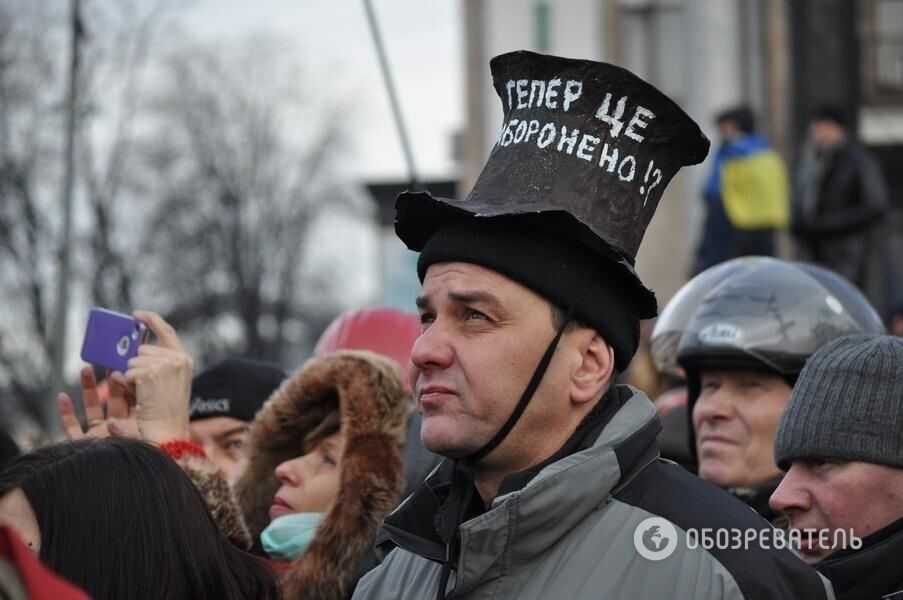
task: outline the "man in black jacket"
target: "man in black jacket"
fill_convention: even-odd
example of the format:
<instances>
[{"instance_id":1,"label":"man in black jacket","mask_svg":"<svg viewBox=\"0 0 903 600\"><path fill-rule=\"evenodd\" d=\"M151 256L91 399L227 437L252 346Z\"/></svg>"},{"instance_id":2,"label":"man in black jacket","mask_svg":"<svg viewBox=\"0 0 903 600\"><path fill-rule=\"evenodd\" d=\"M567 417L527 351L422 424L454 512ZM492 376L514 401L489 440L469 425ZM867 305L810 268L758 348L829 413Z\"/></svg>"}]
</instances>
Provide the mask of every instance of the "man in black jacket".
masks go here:
<instances>
[{"instance_id":1,"label":"man in black jacket","mask_svg":"<svg viewBox=\"0 0 903 600\"><path fill-rule=\"evenodd\" d=\"M839 273L858 286L882 315L887 311L886 289L887 267L879 228L881 217L888 211L888 192L886 182L874 157L852 139L847 130L843 114L834 108L824 107L815 111L810 122L810 153L801 161L791 225L803 261L816 263Z\"/></svg>"},{"instance_id":2,"label":"man in black jacket","mask_svg":"<svg viewBox=\"0 0 903 600\"><path fill-rule=\"evenodd\" d=\"M779 466L788 471L771 498L772 507L788 516L792 528L802 532L799 550L804 559L830 579L839 600L903 599L903 572L900 568L900 557L903 553L903 439L900 434L903 423L903 340L892 336L860 334L837 339L815 353L802 371L776 435L775 454Z\"/></svg>"}]
</instances>

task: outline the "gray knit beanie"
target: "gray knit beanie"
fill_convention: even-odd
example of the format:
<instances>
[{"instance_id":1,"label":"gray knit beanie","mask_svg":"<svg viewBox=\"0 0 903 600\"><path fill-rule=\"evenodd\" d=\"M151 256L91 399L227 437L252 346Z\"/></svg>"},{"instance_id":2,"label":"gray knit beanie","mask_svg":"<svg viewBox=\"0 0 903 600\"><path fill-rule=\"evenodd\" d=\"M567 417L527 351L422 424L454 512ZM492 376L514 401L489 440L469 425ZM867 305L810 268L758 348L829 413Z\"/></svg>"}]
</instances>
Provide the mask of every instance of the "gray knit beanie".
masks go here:
<instances>
[{"instance_id":1,"label":"gray knit beanie","mask_svg":"<svg viewBox=\"0 0 903 600\"><path fill-rule=\"evenodd\" d=\"M815 457L867 462L903 467L903 338L870 334L858 334L839 338L823 346L810 357L800 375L776 432L774 448L776 463L786 471L793 459L804 457Z\"/></svg>"}]
</instances>

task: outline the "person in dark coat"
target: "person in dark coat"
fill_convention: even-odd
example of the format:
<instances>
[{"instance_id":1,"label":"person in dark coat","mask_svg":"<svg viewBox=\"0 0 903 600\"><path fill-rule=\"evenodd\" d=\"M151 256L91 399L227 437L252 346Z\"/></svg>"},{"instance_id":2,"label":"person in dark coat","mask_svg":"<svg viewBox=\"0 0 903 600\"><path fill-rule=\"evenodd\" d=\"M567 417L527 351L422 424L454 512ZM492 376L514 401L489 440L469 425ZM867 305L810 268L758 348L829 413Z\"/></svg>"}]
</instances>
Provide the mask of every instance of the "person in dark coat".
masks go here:
<instances>
[{"instance_id":1,"label":"person in dark coat","mask_svg":"<svg viewBox=\"0 0 903 600\"><path fill-rule=\"evenodd\" d=\"M371 544L383 517L414 489L439 462L439 457L425 450L420 440L421 416L412 410L410 385L397 376L409 364L411 348L420 332L419 316L389 308L366 308L344 312L329 325L316 344L314 359L279 388L255 421L235 491L256 545L285 566L282 576L286 596L313 599L336 599L351 595L359 578L378 563Z\"/></svg>"},{"instance_id":2,"label":"person in dark coat","mask_svg":"<svg viewBox=\"0 0 903 600\"><path fill-rule=\"evenodd\" d=\"M704 227L694 266L694 274L724 261L741 256L754 255L775 256L775 230L786 228L788 219L788 189L786 169L782 160L762 135L756 132L754 115L749 107L739 106L723 111L716 119L722 142L715 156L715 163L703 190L706 212Z\"/></svg>"},{"instance_id":3,"label":"person in dark coat","mask_svg":"<svg viewBox=\"0 0 903 600\"><path fill-rule=\"evenodd\" d=\"M698 460L698 476L728 490L777 527L786 527L786 519L770 509L767 501L780 481L781 473L775 462L772 449L777 426L796 379L809 356L828 341L851 333L884 333L883 323L863 295L852 285L834 273L817 266L763 257L746 257L724 263L691 280L672 301L678 304L688 303L689 314L682 324L675 359L683 368L688 380L687 411L690 450ZM686 311L680 306L667 310L663 325L667 330L669 318L682 316ZM654 338L656 348L663 343L662 335Z\"/></svg>"},{"instance_id":4,"label":"person in dark coat","mask_svg":"<svg viewBox=\"0 0 903 600\"><path fill-rule=\"evenodd\" d=\"M422 286L417 300L422 330L412 350L408 375L422 420L421 439L426 448L445 457L439 467L385 520L376 541L383 563L359 580L354 599L495 598L639 599L666 596L675 599L830 598L827 582L790 552L753 547L735 552L712 552L688 542L689 529L732 527L770 535L771 527L736 499L673 464L662 462L654 442L660 426L654 407L642 391L615 383L637 351L640 320L656 316L656 299L633 269L637 250L665 186L679 168L702 161L710 145L693 120L661 92L624 69L609 64L516 51L492 58L489 68L505 114L497 142L467 199L437 198L426 192L406 192L396 199L396 232L409 249L420 252L417 269Z\"/></svg>"},{"instance_id":5,"label":"person in dark coat","mask_svg":"<svg viewBox=\"0 0 903 600\"><path fill-rule=\"evenodd\" d=\"M244 458L239 465L234 491L257 552L261 550L280 564L283 597L317 600L339 600L354 589L362 556L367 555L383 517L397 506L404 483L404 464L402 456L412 405L403 389L397 364L385 357L363 351L339 351L313 359L284 382L259 413L252 424Z\"/></svg>"},{"instance_id":6,"label":"person in dark coat","mask_svg":"<svg viewBox=\"0 0 903 600\"><path fill-rule=\"evenodd\" d=\"M109 437L103 439L87 438L45 446L12 460L0 474L0 525L9 525L43 564L97 600L180 598L203 600L259 600L280 598L276 579L267 563L240 550L223 534L187 471L162 447L138 440ZM32 598L58 598L55 594Z\"/></svg>"},{"instance_id":7,"label":"person in dark coat","mask_svg":"<svg viewBox=\"0 0 903 600\"><path fill-rule=\"evenodd\" d=\"M841 274L862 290L882 316L888 310L887 285L888 276L886 250L882 239L881 220L889 209L887 185L876 159L864 148L852 139L847 129L844 114L830 106L815 110L811 119L809 133L810 151L801 162L791 223L791 229L797 242L801 260L818 264Z\"/></svg>"},{"instance_id":8,"label":"person in dark coat","mask_svg":"<svg viewBox=\"0 0 903 600\"><path fill-rule=\"evenodd\" d=\"M242 456L250 425L259 409L287 376L276 364L242 358L232 357L210 366L193 378L189 411L189 431L191 440L201 446L210 460L221 468L227 480L234 480L235 470Z\"/></svg>"},{"instance_id":9,"label":"person in dark coat","mask_svg":"<svg viewBox=\"0 0 903 600\"><path fill-rule=\"evenodd\" d=\"M829 535L802 535L799 549L804 559L830 579L839 600L893 599L903 597L903 570L899 567L903 550L903 445L900 432L903 425L903 378L899 365L903 364L903 339L893 336L860 334L837 339L814 354L804 368L781 420L775 441L775 457L786 474L771 498L771 506L789 517L791 527L804 533L808 530L824 531Z\"/></svg>"}]
</instances>

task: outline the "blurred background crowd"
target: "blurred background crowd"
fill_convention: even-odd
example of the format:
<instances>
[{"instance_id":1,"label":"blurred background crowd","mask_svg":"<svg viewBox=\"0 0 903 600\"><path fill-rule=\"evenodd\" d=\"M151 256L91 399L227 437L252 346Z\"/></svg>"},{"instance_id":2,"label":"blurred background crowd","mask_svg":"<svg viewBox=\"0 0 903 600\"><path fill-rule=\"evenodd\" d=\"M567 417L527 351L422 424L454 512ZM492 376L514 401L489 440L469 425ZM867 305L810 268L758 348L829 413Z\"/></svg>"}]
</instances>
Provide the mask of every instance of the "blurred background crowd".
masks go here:
<instances>
[{"instance_id":1,"label":"blurred background crowd","mask_svg":"<svg viewBox=\"0 0 903 600\"><path fill-rule=\"evenodd\" d=\"M289 371L306 360L327 324L344 310L381 304L413 312L416 258L392 234L392 205L398 192L414 187L457 198L469 191L497 135L502 116L485 65L495 55L516 48L619 63L650 81L679 103L714 142L706 163L682 171L663 198L638 257L638 271L664 304L694 273L739 255L760 254L811 261L842 274L863 291L893 333L903 328L903 202L903 1L899 0L729 0L450 0L426 5L408 0L353 2L316 3L132 0L124 2L7 0L0 4L0 352L0 420L22 449L32 448L58 434L55 391L78 391L78 351L89 306L103 306L129 313L135 306L152 307L176 328L200 370L230 355L270 361ZM628 377L655 398L666 386L641 351Z\"/></svg>"}]
</instances>

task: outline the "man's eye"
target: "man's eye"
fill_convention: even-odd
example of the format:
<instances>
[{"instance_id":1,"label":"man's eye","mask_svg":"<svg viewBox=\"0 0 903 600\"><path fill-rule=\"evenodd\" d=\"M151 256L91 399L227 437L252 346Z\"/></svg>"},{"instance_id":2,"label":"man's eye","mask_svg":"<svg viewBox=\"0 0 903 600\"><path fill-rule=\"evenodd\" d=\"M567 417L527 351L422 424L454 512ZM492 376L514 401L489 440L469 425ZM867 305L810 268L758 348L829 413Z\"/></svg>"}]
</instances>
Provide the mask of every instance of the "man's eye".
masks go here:
<instances>
[{"instance_id":1,"label":"man's eye","mask_svg":"<svg viewBox=\"0 0 903 600\"><path fill-rule=\"evenodd\" d=\"M488 320L488 317L482 313L473 309L467 309L465 313L465 318L468 319L484 320Z\"/></svg>"},{"instance_id":2,"label":"man's eye","mask_svg":"<svg viewBox=\"0 0 903 600\"><path fill-rule=\"evenodd\" d=\"M435 320L435 315L431 313L421 313L420 316L421 329L424 329Z\"/></svg>"},{"instance_id":3,"label":"man's eye","mask_svg":"<svg viewBox=\"0 0 903 600\"><path fill-rule=\"evenodd\" d=\"M226 443L227 449L232 450L239 451L243 449L244 441L240 439L231 440Z\"/></svg>"},{"instance_id":4,"label":"man's eye","mask_svg":"<svg viewBox=\"0 0 903 600\"><path fill-rule=\"evenodd\" d=\"M337 466L337 462L331 457L328 455L324 455L323 458L323 463L327 465L333 466Z\"/></svg>"}]
</instances>

